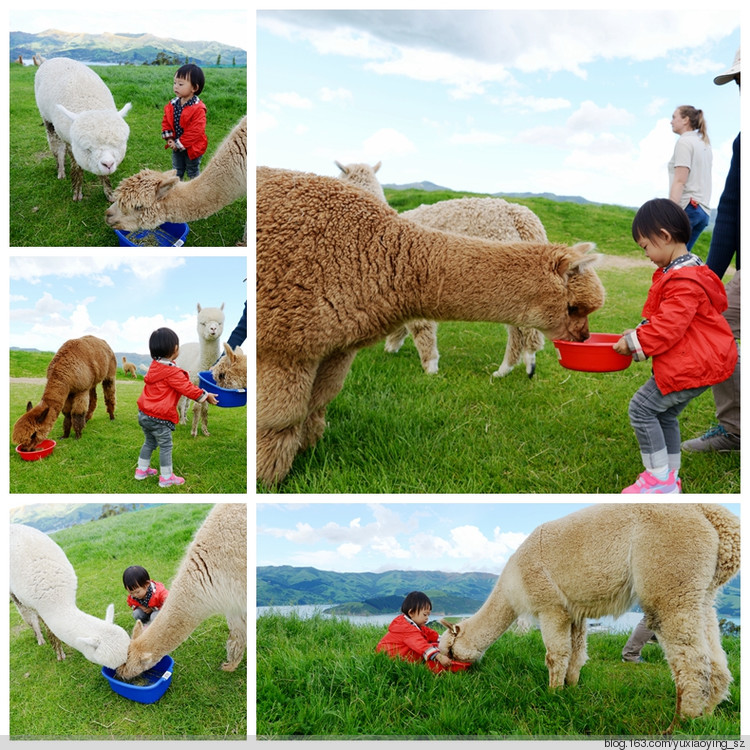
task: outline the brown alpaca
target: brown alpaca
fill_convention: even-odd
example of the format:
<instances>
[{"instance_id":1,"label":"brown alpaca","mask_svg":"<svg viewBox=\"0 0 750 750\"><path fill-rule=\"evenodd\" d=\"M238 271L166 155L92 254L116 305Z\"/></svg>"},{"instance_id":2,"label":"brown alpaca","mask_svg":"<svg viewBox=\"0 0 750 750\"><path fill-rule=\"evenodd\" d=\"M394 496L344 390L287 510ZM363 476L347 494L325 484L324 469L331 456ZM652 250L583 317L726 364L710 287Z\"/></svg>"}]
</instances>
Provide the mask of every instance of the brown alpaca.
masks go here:
<instances>
[{"instance_id":1,"label":"brown alpaca","mask_svg":"<svg viewBox=\"0 0 750 750\"><path fill-rule=\"evenodd\" d=\"M123 368L124 372L131 375L133 378L137 378L137 372L135 364L131 363L132 362L127 361L125 356L122 357Z\"/></svg>"},{"instance_id":2,"label":"brown alpaca","mask_svg":"<svg viewBox=\"0 0 750 750\"><path fill-rule=\"evenodd\" d=\"M11 440L23 450L34 450L49 434L61 411L64 416L62 437L67 438L73 428L75 437L79 438L86 423L91 417L97 405L96 385L101 382L107 411L112 421L114 419L115 401L115 381L117 366L115 354L104 340L90 335L66 341L51 360L47 370L47 383L40 402L37 406L28 403L26 412L14 424Z\"/></svg>"},{"instance_id":3,"label":"brown alpaca","mask_svg":"<svg viewBox=\"0 0 750 750\"><path fill-rule=\"evenodd\" d=\"M358 349L378 341L408 321L417 319L491 321L536 328L551 338L581 341L588 337L588 315L604 303L604 288L590 266L598 259L590 242L571 247L544 243L502 243L428 229L406 220L374 197L337 179L258 167L256 188L257 348L257 477L269 485L284 479L297 453L315 444L324 432L326 406L339 392Z\"/></svg>"}]
</instances>

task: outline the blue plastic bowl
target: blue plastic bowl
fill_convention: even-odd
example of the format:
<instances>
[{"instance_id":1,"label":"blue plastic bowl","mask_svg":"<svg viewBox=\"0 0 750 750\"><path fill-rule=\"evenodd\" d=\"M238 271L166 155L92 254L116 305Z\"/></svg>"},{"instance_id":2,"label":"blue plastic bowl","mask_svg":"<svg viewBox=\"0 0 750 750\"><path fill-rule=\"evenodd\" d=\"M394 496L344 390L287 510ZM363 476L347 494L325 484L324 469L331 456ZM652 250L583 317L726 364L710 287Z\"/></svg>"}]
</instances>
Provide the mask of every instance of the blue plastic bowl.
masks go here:
<instances>
[{"instance_id":1,"label":"blue plastic bowl","mask_svg":"<svg viewBox=\"0 0 750 750\"><path fill-rule=\"evenodd\" d=\"M137 685L115 679L115 670L107 667L101 669L102 674L108 681L112 690L116 693L130 700L145 704L154 703L162 697L171 683L174 662L171 656L166 655L153 667L140 675L140 678L144 678L150 682L146 685Z\"/></svg>"},{"instance_id":2,"label":"blue plastic bowl","mask_svg":"<svg viewBox=\"0 0 750 750\"><path fill-rule=\"evenodd\" d=\"M246 406L247 400L247 393L246 389L226 389L217 385L214 379L213 374L209 371L199 372L199 381L200 387L207 391L216 395L219 401L218 407L235 407Z\"/></svg>"},{"instance_id":3,"label":"blue plastic bowl","mask_svg":"<svg viewBox=\"0 0 750 750\"><path fill-rule=\"evenodd\" d=\"M130 231L114 230L118 238L120 246L138 247L149 246L178 247L184 245L189 229L188 225L184 223L165 223L155 229ZM150 237L157 243L144 241Z\"/></svg>"}]
</instances>

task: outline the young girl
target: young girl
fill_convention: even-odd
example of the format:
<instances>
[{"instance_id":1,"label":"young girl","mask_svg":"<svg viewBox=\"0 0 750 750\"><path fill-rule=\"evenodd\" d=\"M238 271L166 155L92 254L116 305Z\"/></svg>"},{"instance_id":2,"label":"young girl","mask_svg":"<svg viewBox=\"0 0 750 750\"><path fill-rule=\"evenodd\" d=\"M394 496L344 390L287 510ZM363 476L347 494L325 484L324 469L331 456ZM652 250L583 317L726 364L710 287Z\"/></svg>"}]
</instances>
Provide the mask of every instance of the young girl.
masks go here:
<instances>
[{"instance_id":1,"label":"young girl","mask_svg":"<svg viewBox=\"0 0 750 750\"><path fill-rule=\"evenodd\" d=\"M132 610L132 614L135 619L147 624L155 618L166 600L169 592L162 583L151 579L147 570L140 566L130 566L123 572L123 584L128 593L127 604Z\"/></svg>"},{"instance_id":2,"label":"young girl","mask_svg":"<svg viewBox=\"0 0 750 750\"><path fill-rule=\"evenodd\" d=\"M450 658L440 653L437 644L440 634L426 626L432 607L430 599L423 592L415 591L408 594L401 605L402 614L396 617L389 626L388 631L376 647L376 652L383 651L393 658L399 657L412 662L425 661L433 671L440 671L444 668L450 667L452 662Z\"/></svg>"},{"instance_id":3,"label":"young girl","mask_svg":"<svg viewBox=\"0 0 750 750\"><path fill-rule=\"evenodd\" d=\"M205 77L201 68L194 64L186 64L179 68L174 77L173 91L176 95L165 107L162 125L162 137L166 143L165 148L172 148L172 165L181 180L187 171L188 178L198 177L201 158L207 148L208 140L205 132L206 120L206 106L199 98L205 83Z\"/></svg>"},{"instance_id":4,"label":"young girl","mask_svg":"<svg viewBox=\"0 0 750 750\"><path fill-rule=\"evenodd\" d=\"M207 401L214 405L218 403L216 396L192 384L188 372L178 367L175 362L179 352L179 340L175 332L167 328L160 328L153 332L149 340L150 354L153 360L144 379L144 389L137 402L139 410L138 420L146 438L139 455L135 479L142 480L158 473L150 465L152 453L158 447L160 451L160 466L159 487L184 484L184 478L174 475L172 467L172 434L178 421L177 404L181 395L199 402Z\"/></svg>"},{"instance_id":5,"label":"young girl","mask_svg":"<svg viewBox=\"0 0 750 750\"><path fill-rule=\"evenodd\" d=\"M636 214L632 227L633 238L644 250L647 257L657 266L643 311L644 319L635 330L627 330L613 346L620 354L631 355L637 361L652 357L652 376L635 394L629 405L629 417L637 438L645 470L634 484L621 491L633 494L658 493L670 494L681 492L680 469L680 436L678 416L688 403L710 386L724 381L732 374L738 357L737 346L728 324L721 314L727 307L727 297L722 282L698 257L688 252L686 246L691 234L690 222L684 211L670 199L654 199L643 205Z\"/></svg>"}]
</instances>

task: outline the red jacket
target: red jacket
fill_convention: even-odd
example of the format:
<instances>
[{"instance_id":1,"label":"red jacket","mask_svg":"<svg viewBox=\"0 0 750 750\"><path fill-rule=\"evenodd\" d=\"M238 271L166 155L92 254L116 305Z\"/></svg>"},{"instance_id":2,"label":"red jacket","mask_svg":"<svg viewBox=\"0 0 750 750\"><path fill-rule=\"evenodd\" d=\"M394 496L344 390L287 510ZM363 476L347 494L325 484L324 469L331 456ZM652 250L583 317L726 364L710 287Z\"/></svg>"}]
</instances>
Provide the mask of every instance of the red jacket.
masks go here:
<instances>
[{"instance_id":1,"label":"red jacket","mask_svg":"<svg viewBox=\"0 0 750 750\"><path fill-rule=\"evenodd\" d=\"M162 137L166 139L168 137L178 141L187 151L189 159L195 159L206 152L208 141L205 131L206 125L206 106L199 98L193 105L183 107L180 117L180 126L184 131L178 139L175 133L173 99L165 106L162 124ZM164 148L170 148L166 144Z\"/></svg>"},{"instance_id":2,"label":"red jacket","mask_svg":"<svg viewBox=\"0 0 750 750\"><path fill-rule=\"evenodd\" d=\"M152 594L147 604L144 605L142 601L140 601L129 595L127 599L127 604L133 609L140 606L146 606L152 609L160 609L166 600L169 592L160 581L150 581L154 584L155 590Z\"/></svg>"},{"instance_id":3,"label":"red jacket","mask_svg":"<svg viewBox=\"0 0 750 750\"><path fill-rule=\"evenodd\" d=\"M419 626L402 614L392 621L385 636L381 640L376 647L376 652L383 651L393 658L400 657L411 662L428 661L434 658L439 652L437 645L439 634L435 631L425 626Z\"/></svg>"},{"instance_id":4,"label":"red jacket","mask_svg":"<svg viewBox=\"0 0 750 750\"><path fill-rule=\"evenodd\" d=\"M721 314L727 307L727 297L723 283L706 265L673 268L665 274L660 268L654 274L643 312L647 321L636 329L637 336L644 353L652 358L653 373L657 385L662 394L697 387L717 384L727 379L733 373L738 357L737 347L729 325Z\"/></svg>"},{"instance_id":5,"label":"red jacket","mask_svg":"<svg viewBox=\"0 0 750 750\"><path fill-rule=\"evenodd\" d=\"M148 416L169 421L177 425L179 417L176 409L180 396L184 395L188 398L202 402L207 398L207 392L196 386L190 381L188 372L175 365L168 365L158 360L153 360L144 379L145 386L142 393L137 402L139 410Z\"/></svg>"}]
</instances>

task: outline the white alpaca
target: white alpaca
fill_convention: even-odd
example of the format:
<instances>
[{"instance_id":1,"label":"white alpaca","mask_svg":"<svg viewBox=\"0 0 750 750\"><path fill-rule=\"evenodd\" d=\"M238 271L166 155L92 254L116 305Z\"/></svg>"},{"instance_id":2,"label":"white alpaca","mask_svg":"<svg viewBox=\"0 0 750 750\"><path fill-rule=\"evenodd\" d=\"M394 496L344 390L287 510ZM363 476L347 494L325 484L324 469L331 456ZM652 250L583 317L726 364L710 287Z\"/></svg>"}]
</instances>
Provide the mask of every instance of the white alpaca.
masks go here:
<instances>
[{"instance_id":1,"label":"white alpaca","mask_svg":"<svg viewBox=\"0 0 750 750\"><path fill-rule=\"evenodd\" d=\"M180 346L180 351L175 364L189 372L193 384L198 385L198 373L202 371L208 371L220 356L220 342L224 324L223 301L219 308L202 308L198 302L197 307L198 316L197 323L198 343L191 342ZM191 432L192 436L197 437L199 421L204 435L210 435L207 426L208 402L201 403L195 402L193 406L193 415ZM180 424L187 424L188 399L181 397L178 403L179 420Z\"/></svg>"},{"instance_id":2,"label":"white alpaca","mask_svg":"<svg viewBox=\"0 0 750 750\"><path fill-rule=\"evenodd\" d=\"M247 389L247 358L239 346L232 350L228 343L224 343L224 347L226 356L222 357L216 365L210 369L215 381L218 386L227 389Z\"/></svg>"},{"instance_id":3,"label":"white alpaca","mask_svg":"<svg viewBox=\"0 0 750 750\"><path fill-rule=\"evenodd\" d=\"M462 198L442 201L402 212L401 216L424 226L445 231L504 242L530 241L547 243L546 231L537 216L527 207L497 198ZM413 320L386 336L385 351L391 353L399 352L407 336L411 334L426 374L438 372L437 322L425 320ZM536 366L536 352L544 347L544 336L536 329L506 325L508 336L503 361L492 376L501 377L507 374L523 359L529 377L533 376ZM367 191L386 202L382 188L375 174L382 164L378 162L373 168L366 164L352 164L344 166L335 161L341 172L338 178Z\"/></svg>"},{"instance_id":4,"label":"white alpaca","mask_svg":"<svg viewBox=\"0 0 750 750\"><path fill-rule=\"evenodd\" d=\"M115 668L126 658L130 639L125 630L114 623L114 604L109 604L104 621L78 610L76 603L77 577L63 550L48 536L35 528L18 524L10 524L10 595L25 622L32 627L40 646L45 643L40 625L45 624L58 660L66 658L60 641L79 651L90 661L100 665Z\"/></svg>"},{"instance_id":5,"label":"white alpaca","mask_svg":"<svg viewBox=\"0 0 750 750\"><path fill-rule=\"evenodd\" d=\"M66 151L71 156L71 178L74 202L82 199L83 170L100 176L106 197L111 201L114 197L109 178L122 161L126 153L129 128L124 119L131 107L130 102L117 112L112 94L99 76L83 63L68 58L53 58L43 62L36 71L34 84L37 105L45 127L50 148L57 161L59 179L64 179Z\"/></svg>"},{"instance_id":6,"label":"white alpaca","mask_svg":"<svg viewBox=\"0 0 750 750\"><path fill-rule=\"evenodd\" d=\"M146 169L121 181L115 191L114 202L106 212L105 220L114 229L133 231L140 229L153 229L165 222L187 222L208 217L247 194L247 131L245 115L219 147L205 168L198 177L187 182L181 182L174 170L162 172ZM246 244L246 230L240 244Z\"/></svg>"},{"instance_id":7,"label":"white alpaca","mask_svg":"<svg viewBox=\"0 0 750 750\"><path fill-rule=\"evenodd\" d=\"M601 504L592 506L537 527L510 558L488 599L476 614L455 626L444 622L448 629L440 638L440 651L460 661L477 661L491 644L521 615L537 616L545 645L550 688L577 684L581 668L586 661L586 618L623 614L638 600L647 618L648 627L656 632L676 682L676 716L697 717L708 713L727 696L731 677L721 642L714 602L717 590L740 570L740 520L723 506L702 504Z\"/></svg>"},{"instance_id":8,"label":"white alpaca","mask_svg":"<svg viewBox=\"0 0 750 750\"><path fill-rule=\"evenodd\" d=\"M234 671L242 660L246 643L247 584L247 511L245 503L216 504L198 531L185 556L169 589L169 595L158 616L145 630L140 622L136 622L126 659L115 673L121 679L130 679L155 665L160 659L183 643L201 622L214 614L224 614L230 631L226 646L227 661L220 667L226 671Z\"/></svg>"}]
</instances>

